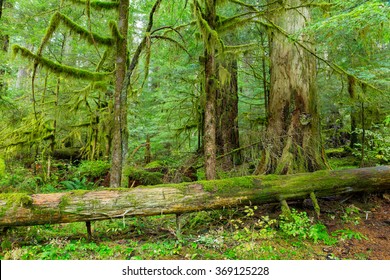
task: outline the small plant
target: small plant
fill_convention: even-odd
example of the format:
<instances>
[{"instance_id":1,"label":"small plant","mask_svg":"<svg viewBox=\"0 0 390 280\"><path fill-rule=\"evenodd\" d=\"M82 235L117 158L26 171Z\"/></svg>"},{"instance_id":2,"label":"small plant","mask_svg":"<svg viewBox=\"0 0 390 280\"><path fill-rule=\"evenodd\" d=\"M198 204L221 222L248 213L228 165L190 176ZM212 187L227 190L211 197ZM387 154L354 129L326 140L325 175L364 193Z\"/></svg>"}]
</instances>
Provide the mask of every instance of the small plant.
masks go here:
<instances>
[{"instance_id":1,"label":"small plant","mask_svg":"<svg viewBox=\"0 0 390 280\"><path fill-rule=\"evenodd\" d=\"M337 243L338 241L337 239L329 235L326 226L320 223L318 223L310 227L309 232L309 236L316 244L318 241L322 241L325 245L333 245Z\"/></svg>"},{"instance_id":2,"label":"small plant","mask_svg":"<svg viewBox=\"0 0 390 280\"><path fill-rule=\"evenodd\" d=\"M66 190L78 190L85 189L83 190L91 189L94 187L94 183L93 182L89 182L86 177L83 177L81 180L77 178L73 178L72 180L68 181L64 181L60 182L61 185L65 187Z\"/></svg>"},{"instance_id":3,"label":"small plant","mask_svg":"<svg viewBox=\"0 0 390 280\"><path fill-rule=\"evenodd\" d=\"M349 240L353 239L360 240L364 240L362 239L368 240L368 238L361 233L348 229L340 229L342 230L338 230L332 233L332 236L338 237L342 240Z\"/></svg>"},{"instance_id":4,"label":"small plant","mask_svg":"<svg viewBox=\"0 0 390 280\"><path fill-rule=\"evenodd\" d=\"M97 160L95 161L82 161L80 165L78 166L77 171L80 175L80 176L84 176L93 179L99 178L104 176L109 172L110 168L110 164L106 161Z\"/></svg>"},{"instance_id":5,"label":"small plant","mask_svg":"<svg viewBox=\"0 0 390 280\"><path fill-rule=\"evenodd\" d=\"M309 231L311 224L311 222L306 212L298 212L297 210L293 209L291 211L291 217L287 217L283 215L280 216L281 218L279 225L282 231L289 236L300 237L306 239L309 235Z\"/></svg>"},{"instance_id":6,"label":"small plant","mask_svg":"<svg viewBox=\"0 0 390 280\"><path fill-rule=\"evenodd\" d=\"M361 219L360 214L360 212L361 210L353 204L345 208L345 210L341 217L342 220L346 223L354 223L352 224L357 225L359 224Z\"/></svg>"}]
</instances>

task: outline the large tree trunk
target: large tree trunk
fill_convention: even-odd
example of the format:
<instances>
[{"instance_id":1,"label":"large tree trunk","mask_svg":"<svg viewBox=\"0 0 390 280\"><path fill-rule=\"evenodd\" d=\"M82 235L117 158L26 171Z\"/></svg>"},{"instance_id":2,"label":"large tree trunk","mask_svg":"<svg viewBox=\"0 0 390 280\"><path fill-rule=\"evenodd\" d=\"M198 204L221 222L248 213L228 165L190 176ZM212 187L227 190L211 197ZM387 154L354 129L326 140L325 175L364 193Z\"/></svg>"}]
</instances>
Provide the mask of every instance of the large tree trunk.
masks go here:
<instances>
[{"instance_id":1,"label":"large tree trunk","mask_svg":"<svg viewBox=\"0 0 390 280\"><path fill-rule=\"evenodd\" d=\"M220 73L219 85L219 89L217 92L216 115L217 122L216 129L216 136L217 154L222 155L227 155L222 158L222 168L229 171L234 165L240 161L240 151L233 153L230 152L239 148L238 110L238 81L237 60L232 57L227 57L225 61L220 63L224 73ZM222 77L220 76L228 75L227 77Z\"/></svg>"},{"instance_id":2,"label":"large tree trunk","mask_svg":"<svg viewBox=\"0 0 390 280\"><path fill-rule=\"evenodd\" d=\"M113 130L112 147L111 164L110 183L110 187L120 187L121 185L122 168L123 160L123 135L126 130L126 122L124 121L125 117L122 115L128 111L122 107L127 105L122 94L122 91L125 86L124 82L126 74L127 50L127 44L129 0L120 0L119 7L118 26L121 38L117 38L116 43L117 52L116 55L115 89L114 100L114 115Z\"/></svg>"},{"instance_id":3,"label":"large tree trunk","mask_svg":"<svg viewBox=\"0 0 390 280\"><path fill-rule=\"evenodd\" d=\"M322 152L322 146L320 132L319 114L317 106L317 95L315 83L316 67L315 57L311 55L298 45L293 43L285 34L275 29L271 35L271 48L270 52L271 70L271 81L268 124L264 144L264 149L261 161L256 172L258 174L267 173L288 174L298 172L313 171L326 168L325 159ZM272 20L275 25L290 34L295 34L303 29L306 25L306 21L310 19L310 14L307 7L292 9L288 8L300 6L305 1L297 0L284 1L285 7L272 7L279 8L275 13ZM298 39L309 48L309 39L302 36Z\"/></svg>"},{"instance_id":4,"label":"large tree trunk","mask_svg":"<svg viewBox=\"0 0 390 280\"><path fill-rule=\"evenodd\" d=\"M182 213L252 204L260 204L310 198L314 198L313 192L317 198L356 192L373 192L390 190L390 166L333 171L320 171L309 173L274 176L276 175L251 176L209 181L151 186L126 189L111 189L96 191L73 191L65 193L41 194L32 195L11 193L7 194L0 194L0 227L35 225L100 220L133 216L148 216L165 214Z\"/></svg>"}]
</instances>

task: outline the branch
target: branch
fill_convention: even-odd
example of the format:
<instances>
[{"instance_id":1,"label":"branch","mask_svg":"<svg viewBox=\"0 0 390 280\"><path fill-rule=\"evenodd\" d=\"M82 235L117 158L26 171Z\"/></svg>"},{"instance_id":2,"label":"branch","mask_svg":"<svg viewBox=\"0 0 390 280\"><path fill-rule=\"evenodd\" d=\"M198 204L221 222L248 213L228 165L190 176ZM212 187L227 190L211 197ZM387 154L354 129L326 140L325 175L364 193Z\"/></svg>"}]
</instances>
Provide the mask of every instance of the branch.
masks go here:
<instances>
[{"instance_id":1,"label":"branch","mask_svg":"<svg viewBox=\"0 0 390 280\"><path fill-rule=\"evenodd\" d=\"M64 74L72 77L77 78L88 80L97 81L104 79L110 75L112 75L112 72L93 72L60 64L52 61L51 60L38 55L34 54L29 50L18 45L15 45L12 47L15 54L19 54L29 59L34 60L35 63L40 65L43 67L48 69L54 73L60 74Z\"/></svg>"}]
</instances>

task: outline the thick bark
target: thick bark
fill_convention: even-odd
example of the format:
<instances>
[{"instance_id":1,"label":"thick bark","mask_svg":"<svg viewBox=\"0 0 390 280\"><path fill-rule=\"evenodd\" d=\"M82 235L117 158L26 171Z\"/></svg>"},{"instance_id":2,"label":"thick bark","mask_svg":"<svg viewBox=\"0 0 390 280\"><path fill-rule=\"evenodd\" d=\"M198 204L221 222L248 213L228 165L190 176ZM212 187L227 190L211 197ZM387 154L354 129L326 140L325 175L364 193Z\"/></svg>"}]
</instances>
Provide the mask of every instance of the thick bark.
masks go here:
<instances>
[{"instance_id":1,"label":"thick bark","mask_svg":"<svg viewBox=\"0 0 390 280\"><path fill-rule=\"evenodd\" d=\"M222 158L222 167L226 170L230 170L234 165L240 161L240 151L233 153L230 152L239 148L238 112L238 85L237 64L237 60L234 58L228 58L223 62L221 63L223 68L229 72L230 77L226 77L226 81L220 79L219 84L220 84L219 89L217 92L216 115L217 122L216 129L216 136L217 154L222 155L227 155Z\"/></svg>"},{"instance_id":2,"label":"thick bark","mask_svg":"<svg viewBox=\"0 0 390 280\"><path fill-rule=\"evenodd\" d=\"M297 44L292 43L290 39L276 29L271 36L271 48L270 52L271 70L271 81L268 123L264 145L264 151L259 165L256 174L268 173L287 174L325 169L326 163L323 154L320 132L319 113L317 107L317 95L315 83L316 65L315 57L310 54ZM310 19L310 14L308 8L286 9L281 7L274 16L273 23L290 34L295 34L303 29L306 25L306 21ZM305 2L298 0L284 1L287 6L296 7ZM309 38L305 38L301 35L300 39L309 48Z\"/></svg>"},{"instance_id":3,"label":"thick bark","mask_svg":"<svg viewBox=\"0 0 390 280\"><path fill-rule=\"evenodd\" d=\"M281 202L317 197L318 198L357 192L378 192L390 190L390 165L377 167L334 171L320 171L309 173L286 175L270 175L241 177L219 180L151 186L126 189L111 189L96 191L74 191L65 193L39 194L32 195L12 193L6 194L0 194L0 227L63 223L100 220L133 216L149 216L165 214L178 214L204 210L219 209L241 205Z\"/></svg>"},{"instance_id":4,"label":"thick bark","mask_svg":"<svg viewBox=\"0 0 390 280\"><path fill-rule=\"evenodd\" d=\"M125 85L127 55L127 42L129 7L129 0L120 0L119 7L118 26L121 38L117 38L116 48L117 46L116 61L115 88L114 101L114 118L113 127L112 150L111 160L112 164L110 176L110 187L120 187L121 185L122 168L123 158L123 134L126 129L123 114L123 112L127 112L123 108L126 104L125 100L123 100L122 91Z\"/></svg>"}]
</instances>

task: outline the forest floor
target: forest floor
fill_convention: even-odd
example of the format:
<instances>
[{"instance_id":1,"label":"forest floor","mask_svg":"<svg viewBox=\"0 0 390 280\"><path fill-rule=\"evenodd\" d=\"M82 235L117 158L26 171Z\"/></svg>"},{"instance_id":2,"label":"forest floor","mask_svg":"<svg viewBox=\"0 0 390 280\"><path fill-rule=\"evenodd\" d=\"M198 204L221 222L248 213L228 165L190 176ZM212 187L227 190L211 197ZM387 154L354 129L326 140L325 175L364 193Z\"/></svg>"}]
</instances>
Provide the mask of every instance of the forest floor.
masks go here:
<instances>
[{"instance_id":1,"label":"forest floor","mask_svg":"<svg viewBox=\"0 0 390 280\"><path fill-rule=\"evenodd\" d=\"M102 260L113 259L145 259L174 259L181 260L204 259L264 259L275 260L282 259L303 260L314 259L318 260L335 259L370 260L390 260L390 244L389 240L390 218L390 199L388 194L371 194L366 197L359 196L341 197L320 200L322 215L317 219L310 203L301 202L291 203L293 222L281 216L279 205L273 204L241 208L185 214L180 217L181 231L177 231L176 215L130 218L123 220L101 221L93 223L93 239L88 241L84 222L80 223L13 228L1 236L1 244L0 259L98 259Z\"/></svg>"}]
</instances>

